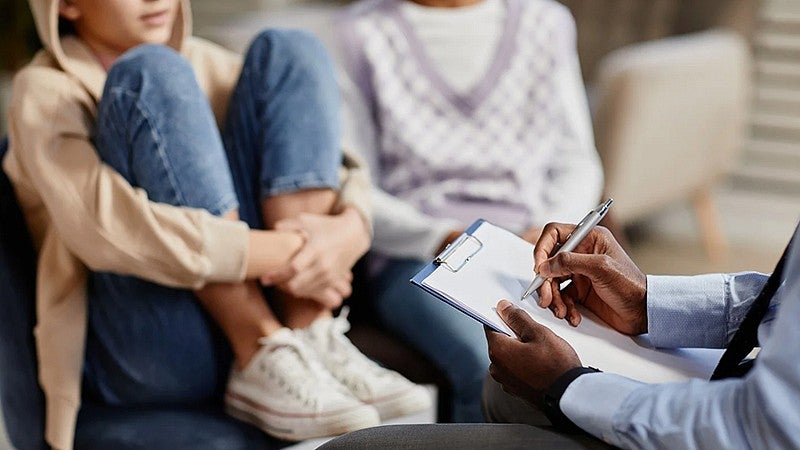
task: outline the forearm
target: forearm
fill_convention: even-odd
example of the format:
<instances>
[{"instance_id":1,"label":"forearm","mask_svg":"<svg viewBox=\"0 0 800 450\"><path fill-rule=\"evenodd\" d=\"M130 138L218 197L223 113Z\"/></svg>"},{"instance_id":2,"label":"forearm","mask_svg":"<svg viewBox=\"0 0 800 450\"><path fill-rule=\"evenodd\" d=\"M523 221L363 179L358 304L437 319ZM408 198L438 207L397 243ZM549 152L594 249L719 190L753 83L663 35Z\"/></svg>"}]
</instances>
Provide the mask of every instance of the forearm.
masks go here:
<instances>
[{"instance_id":1,"label":"forearm","mask_svg":"<svg viewBox=\"0 0 800 450\"><path fill-rule=\"evenodd\" d=\"M700 380L658 385L641 384L612 374L594 374L581 376L570 385L560 402L561 409L570 420L589 433L617 447L637 449L646 448L658 449L735 448L796 448L798 443L793 431L792 421L797 417L793 403L799 399L790 387L779 383L770 388L754 377L713 382Z\"/></svg>"},{"instance_id":2,"label":"forearm","mask_svg":"<svg viewBox=\"0 0 800 450\"><path fill-rule=\"evenodd\" d=\"M250 230L249 235L245 277L250 280L286 267L292 258L300 249L305 241L301 233L289 231L278 231Z\"/></svg>"},{"instance_id":3,"label":"forearm","mask_svg":"<svg viewBox=\"0 0 800 450\"><path fill-rule=\"evenodd\" d=\"M355 264L368 250L372 242L372 225L368 217L364 216L363 210L353 205L347 205L343 210L333 217L337 222L337 228L331 231L336 233L344 241L344 248L343 253L348 254L344 258L348 267L342 269L350 270Z\"/></svg>"}]
</instances>

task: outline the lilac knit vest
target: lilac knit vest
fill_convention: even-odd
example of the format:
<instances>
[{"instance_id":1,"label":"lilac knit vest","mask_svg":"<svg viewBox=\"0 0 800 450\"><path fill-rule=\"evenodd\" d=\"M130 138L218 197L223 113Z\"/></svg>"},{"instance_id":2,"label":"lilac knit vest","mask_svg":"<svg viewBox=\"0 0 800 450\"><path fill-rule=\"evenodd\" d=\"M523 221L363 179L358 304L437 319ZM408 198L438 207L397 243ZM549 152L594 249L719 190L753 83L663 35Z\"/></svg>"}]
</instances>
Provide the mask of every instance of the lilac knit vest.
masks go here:
<instances>
[{"instance_id":1,"label":"lilac knit vest","mask_svg":"<svg viewBox=\"0 0 800 450\"><path fill-rule=\"evenodd\" d=\"M512 229L523 229L532 224L539 208L555 200L546 198L544 186L558 172L558 152L565 146L575 146L575 132L565 118L564 110L555 90L553 75L575 43L574 22L565 7L547 0L507 0L505 23L495 56L482 80L469 92L456 92L444 80L428 58L413 29L398 7L398 0L376 0L360 3L346 11L339 24L353 79L369 101L379 130L379 184L386 191L411 203L430 215L463 219L466 223L480 216Z\"/></svg>"}]
</instances>

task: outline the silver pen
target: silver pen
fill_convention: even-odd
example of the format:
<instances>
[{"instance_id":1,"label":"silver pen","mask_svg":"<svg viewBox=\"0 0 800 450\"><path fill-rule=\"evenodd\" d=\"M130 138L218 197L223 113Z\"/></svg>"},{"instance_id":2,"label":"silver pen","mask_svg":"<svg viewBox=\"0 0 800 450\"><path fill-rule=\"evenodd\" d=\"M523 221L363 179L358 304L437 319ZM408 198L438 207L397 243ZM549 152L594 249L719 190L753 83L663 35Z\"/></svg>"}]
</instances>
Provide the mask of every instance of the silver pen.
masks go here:
<instances>
[{"instance_id":1,"label":"silver pen","mask_svg":"<svg viewBox=\"0 0 800 450\"><path fill-rule=\"evenodd\" d=\"M572 251L600 221L604 217L614 199L610 198L590 212L578 223L573 231L569 235L564 243L555 254ZM547 279L537 274L520 299L524 299L530 295L546 281Z\"/></svg>"}]
</instances>

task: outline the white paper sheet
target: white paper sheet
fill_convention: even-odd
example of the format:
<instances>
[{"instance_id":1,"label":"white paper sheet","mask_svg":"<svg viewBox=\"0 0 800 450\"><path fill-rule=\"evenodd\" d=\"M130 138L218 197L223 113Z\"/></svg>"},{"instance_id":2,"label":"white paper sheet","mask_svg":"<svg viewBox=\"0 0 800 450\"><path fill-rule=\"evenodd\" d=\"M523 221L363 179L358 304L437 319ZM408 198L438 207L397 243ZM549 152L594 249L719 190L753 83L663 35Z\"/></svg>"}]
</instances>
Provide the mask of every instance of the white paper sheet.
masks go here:
<instances>
[{"instance_id":1,"label":"white paper sheet","mask_svg":"<svg viewBox=\"0 0 800 450\"><path fill-rule=\"evenodd\" d=\"M535 306L536 294L523 301L518 300L533 277L533 245L506 230L484 221L473 234L483 245L457 272L441 266L423 280L423 284L462 308L482 317L501 329L513 334L494 309L499 300L506 299L523 308L538 322L545 325L572 345L584 365L595 367L604 371L616 373L645 382L668 382L696 378L708 379L722 354L722 350L710 349L682 349L670 350L656 349L651 346L646 336L631 338L612 329L589 311L582 309L583 318L578 327L573 328L566 321L555 318L549 310Z\"/></svg>"}]
</instances>

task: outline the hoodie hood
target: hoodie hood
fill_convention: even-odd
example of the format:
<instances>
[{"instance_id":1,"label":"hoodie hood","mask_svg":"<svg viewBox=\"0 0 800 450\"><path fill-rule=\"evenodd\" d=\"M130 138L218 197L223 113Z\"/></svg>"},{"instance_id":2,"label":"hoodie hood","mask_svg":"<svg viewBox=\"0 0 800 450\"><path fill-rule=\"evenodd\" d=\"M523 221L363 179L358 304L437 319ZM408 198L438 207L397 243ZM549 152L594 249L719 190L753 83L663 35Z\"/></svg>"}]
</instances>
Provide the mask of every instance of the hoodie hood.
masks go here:
<instances>
[{"instance_id":1,"label":"hoodie hood","mask_svg":"<svg viewBox=\"0 0 800 450\"><path fill-rule=\"evenodd\" d=\"M59 0L29 0L30 5L39 37L48 53L53 57L58 66L66 72L77 77L93 95L96 99L100 97L105 79L105 72L86 46L78 39L68 36L59 36ZM189 0L180 0L171 37L168 45L180 52L187 37L191 35L191 12Z\"/></svg>"}]
</instances>

